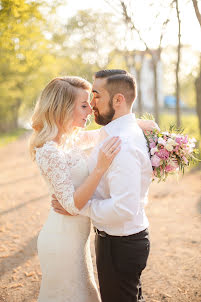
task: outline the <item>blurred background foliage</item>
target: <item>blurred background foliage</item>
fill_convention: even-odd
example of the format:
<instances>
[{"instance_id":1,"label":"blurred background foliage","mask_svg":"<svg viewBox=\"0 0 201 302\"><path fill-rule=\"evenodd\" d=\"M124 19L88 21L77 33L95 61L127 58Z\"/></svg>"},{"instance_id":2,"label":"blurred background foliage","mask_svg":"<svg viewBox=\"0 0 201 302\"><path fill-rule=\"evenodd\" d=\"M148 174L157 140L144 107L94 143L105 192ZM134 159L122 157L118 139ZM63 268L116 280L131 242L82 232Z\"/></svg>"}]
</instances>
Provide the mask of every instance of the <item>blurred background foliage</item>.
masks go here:
<instances>
[{"instance_id":1,"label":"blurred background foliage","mask_svg":"<svg viewBox=\"0 0 201 302\"><path fill-rule=\"evenodd\" d=\"M10 0L0 0L0 141L6 141L5 136L16 137L21 133L21 128L26 126L37 98L42 88L54 77L67 74L81 76L92 82L93 75L97 70L107 68L121 68L132 71L128 58L128 54L138 51L137 35L143 47L140 49L151 54L154 61L153 47L149 45L143 33L143 29L139 30L136 26L137 23L128 0L124 1L116 0L108 5L108 13L92 8L77 10L75 14L66 18L65 22L60 22L57 11L64 1ZM184 112L180 107L181 124L193 135L200 141L200 135L201 115L200 111L201 103L198 91L201 86L200 51L189 48L189 46L183 45L181 51L181 58L179 74L179 88L180 96L187 108ZM158 51L163 64L163 79L166 94L176 95L176 84L175 71L178 60L178 48L176 43L174 46L159 44L154 48ZM159 108L159 122L162 128L170 121L178 122L178 111L171 109ZM176 19L177 0L168 1L164 5L163 1L154 6L154 1L149 1L156 11L156 18L160 17L160 11L166 4L166 9L176 10L172 17ZM164 33L164 28L172 21L167 18L157 23L161 30L161 43ZM193 10L193 1L186 0ZM181 24L186 21L181 14ZM88 129L95 127L93 122ZM71 9L71 0L67 2ZM148 24L150 31L153 24ZM194 86L197 80L198 87ZM189 56L194 59L189 61ZM197 10L200 4L198 0ZM101 0L107 4L108 1ZM194 18L197 18L195 13Z\"/></svg>"}]
</instances>

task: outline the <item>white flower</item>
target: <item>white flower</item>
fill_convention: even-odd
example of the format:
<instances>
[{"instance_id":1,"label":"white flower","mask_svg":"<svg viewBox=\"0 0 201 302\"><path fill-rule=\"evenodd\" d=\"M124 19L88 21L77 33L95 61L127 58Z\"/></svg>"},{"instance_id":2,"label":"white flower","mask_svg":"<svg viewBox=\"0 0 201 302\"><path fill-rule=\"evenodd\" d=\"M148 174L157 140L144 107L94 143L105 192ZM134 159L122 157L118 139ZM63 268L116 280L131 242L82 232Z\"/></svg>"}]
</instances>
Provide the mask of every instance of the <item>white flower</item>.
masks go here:
<instances>
[{"instance_id":1,"label":"white flower","mask_svg":"<svg viewBox=\"0 0 201 302\"><path fill-rule=\"evenodd\" d=\"M173 146L172 145L167 143L165 146L165 149L169 151L169 152L173 150Z\"/></svg>"},{"instance_id":2,"label":"white flower","mask_svg":"<svg viewBox=\"0 0 201 302\"><path fill-rule=\"evenodd\" d=\"M195 145L196 144L192 143L188 145L192 148L196 147L195 146Z\"/></svg>"},{"instance_id":3,"label":"white flower","mask_svg":"<svg viewBox=\"0 0 201 302\"><path fill-rule=\"evenodd\" d=\"M189 141L191 143L195 143L197 140L194 138L190 138Z\"/></svg>"},{"instance_id":4,"label":"white flower","mask_svg":"<svg viewBox=\"0 0 201 302\"><path fill-rule=\"evenodd\" d=\"M151 149L151 155L154 155L155 153L156 151L157 153L158 149L159 148L155 147Z\"/></svg>"},{"instance_id":5,"label":"white flower","mask_svg":"<svg viewBox=\"0 0 201 302\"><path fill-rule=\"evenodd\" d=\"M175 138L177 135L175 133L171 133L171 137Z\"/></svg>"},{"instance_id":6,"label":"white flower","mask_svg":"<svg viewBox=\"0 0 201 302\"><path fill-rule=\"evenodd\" d=\"M163 138L159 137L158 142L160 144L164 145L165 147L166 142Z\"/></svg>"},{"instance_id":7,"label":"white flower","mask_svg":"<svg viewBox=\"0 0 201 302\"><path fill-rule=\"evenodd\" d=\"M162 132L162 134L168 136L170 133L166 131L164 132Z\"/></svg>"},{"instance_id":8,"label":"white flower","mask_svg":"<svg viewBox=\"0 0 201 302\"><path fill-rule=\"evenodd\" d=\"M176 140L174 140L170 138L169 138L167 142L167 144L174 146L178 145L176 144L178 143L174 141Z\"/></svg>"},{"instance_id":9,"label":"white flower","mask_svg":"<svg viewBox=\"0 0 201 302\"><path fill-rule=\"evenodd\" d=\"M194 147L195 149L195 144L193 143L187 145L188 150L190 153L193 152Z\"/></svg>"}]
</instances>

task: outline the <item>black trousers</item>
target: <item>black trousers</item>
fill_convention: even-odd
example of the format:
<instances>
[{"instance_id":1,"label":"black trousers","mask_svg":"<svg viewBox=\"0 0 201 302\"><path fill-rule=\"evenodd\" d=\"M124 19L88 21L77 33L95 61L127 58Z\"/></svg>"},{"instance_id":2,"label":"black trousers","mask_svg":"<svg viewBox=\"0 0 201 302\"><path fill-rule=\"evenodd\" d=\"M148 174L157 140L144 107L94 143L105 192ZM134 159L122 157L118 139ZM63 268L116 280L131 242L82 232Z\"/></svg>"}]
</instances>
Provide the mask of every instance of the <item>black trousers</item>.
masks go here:
<instances>
[{"instance_id":1,"label":"black trousers","mask_svg":"<svg viewBox=\"0 0 201 302\"><path fill-rule=\"evenodd\" d=\"M107 235L103 237L97 234L95 239L96 259L100 289L102 302L141 302L146 301L143 299L140 278L141 274L146 265L147 259L149 254L150 244L148 231L147 229L139 233L127 236L113 236Z\"/></svg>"}]
</instances>

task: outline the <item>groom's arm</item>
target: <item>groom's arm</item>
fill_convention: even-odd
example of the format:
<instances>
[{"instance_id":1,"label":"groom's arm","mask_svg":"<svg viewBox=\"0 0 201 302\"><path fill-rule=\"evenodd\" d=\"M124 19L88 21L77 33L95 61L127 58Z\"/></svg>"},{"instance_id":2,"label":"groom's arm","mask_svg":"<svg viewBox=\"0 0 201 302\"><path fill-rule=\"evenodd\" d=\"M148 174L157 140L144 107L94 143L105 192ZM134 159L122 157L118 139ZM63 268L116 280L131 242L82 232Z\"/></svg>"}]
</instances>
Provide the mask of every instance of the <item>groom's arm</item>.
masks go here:
<instances>
[{"instance_id":1,"label":"groom's arm","mask_svg":"<svg viewBox=\"0 0 201 302\"><path fill-rule=\"evenodd\" d=\"M138 151L133 149L134 150L122 151L117 155L108 171L105 176L106 177L105 181L108 185L110 193L110 198L102 200L98 199L94 199L90 201L80 213L80 214L88 216L94 221L103 225L108 225L112 224L119 223L132 219L135 214L139 211L140 204L141 188L141 181L142 161Z\"/></svg>"}]
</instances>

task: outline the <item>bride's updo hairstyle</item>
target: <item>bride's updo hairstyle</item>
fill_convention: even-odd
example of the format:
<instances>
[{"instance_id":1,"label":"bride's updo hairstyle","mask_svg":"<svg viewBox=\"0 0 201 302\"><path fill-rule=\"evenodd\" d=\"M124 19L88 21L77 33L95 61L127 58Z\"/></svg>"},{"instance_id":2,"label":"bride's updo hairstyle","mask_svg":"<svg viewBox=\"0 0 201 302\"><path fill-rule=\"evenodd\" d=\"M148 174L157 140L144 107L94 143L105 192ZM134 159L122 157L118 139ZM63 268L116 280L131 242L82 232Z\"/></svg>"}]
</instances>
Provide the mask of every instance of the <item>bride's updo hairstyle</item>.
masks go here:
<instances>
[{"instance_id":1,"label":"bride's updo hairstyle","mask_svg":"<svg viewBox=\"0 0 201 302\"><path fill-rule=\"evenodd\" d=\"M35 147L41 147L48 141L54 140L58 133L59 128L63 134L72 134L73 130L72 124L73 120L73 113L75 105L75 101L77 94L79 88L89 91L91 90L91 84L83 78L71 76L66 76L64 77L58 77L54 79L45 87L40 96L36 104L32 118L32 125L33 131L32 135L30 139L30 152L34 161L35 157Z\"/></svg>"}]
</instances>

